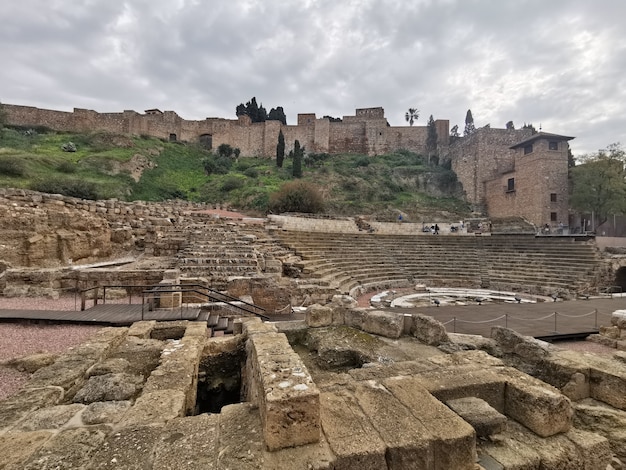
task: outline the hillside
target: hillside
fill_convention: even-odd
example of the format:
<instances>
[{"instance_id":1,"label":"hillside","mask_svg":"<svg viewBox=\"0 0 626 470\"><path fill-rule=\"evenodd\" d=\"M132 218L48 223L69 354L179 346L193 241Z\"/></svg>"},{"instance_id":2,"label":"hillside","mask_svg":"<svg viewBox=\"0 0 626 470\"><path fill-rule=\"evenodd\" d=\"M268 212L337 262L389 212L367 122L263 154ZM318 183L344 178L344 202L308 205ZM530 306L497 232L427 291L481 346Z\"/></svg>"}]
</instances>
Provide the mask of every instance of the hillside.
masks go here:
<instances>
[{"instance_id":1,"label":"hillside","mask_svg":"<svg viewBox=\"0 0 626 470\"><path fill-rule=\"evenodd\" d=\"M14 129L4 128L0 140L0 187L19 187L92 199L149 200L153 201L178 198L223 205L254 213L267 213L270 195L277 192L283 184L292 180L292 161L287 157L282 168L277 168L274 160L262 158L220 158L198 144L172 143L149 137L134 137L104 133L74 134L51 132L44 129ZM436 213L453 218L464 217L468 214L467 204L458 198L460 193L455 174L450 170L427 162L425 158L407 151L392 154L379 156L310 154L305 156L302 180L316 185L322 194L326 213L337 215L370 214L381 220L395 220L401 212L405 218L419 221L423 215Z\"/></svg>"}]
</instances>

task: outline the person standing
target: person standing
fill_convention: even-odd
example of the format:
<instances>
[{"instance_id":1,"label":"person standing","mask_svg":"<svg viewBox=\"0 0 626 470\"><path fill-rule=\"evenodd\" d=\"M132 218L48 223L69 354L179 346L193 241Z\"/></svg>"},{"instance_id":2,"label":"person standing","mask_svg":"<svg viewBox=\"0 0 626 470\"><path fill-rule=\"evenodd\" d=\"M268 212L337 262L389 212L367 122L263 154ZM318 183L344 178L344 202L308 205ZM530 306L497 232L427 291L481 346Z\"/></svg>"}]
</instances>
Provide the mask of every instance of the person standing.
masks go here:
<instances>
[{"instance_id":1,"label":"person standing","mask_svg":"<svg viewBox=\"0 0 626 470\"><path fill-rule=\"evenodd\" d=\"M434 234L437 235L438 235L439 231L439 227L436 223L435 225L434 228Z\"/></svg>"}]
</instances>

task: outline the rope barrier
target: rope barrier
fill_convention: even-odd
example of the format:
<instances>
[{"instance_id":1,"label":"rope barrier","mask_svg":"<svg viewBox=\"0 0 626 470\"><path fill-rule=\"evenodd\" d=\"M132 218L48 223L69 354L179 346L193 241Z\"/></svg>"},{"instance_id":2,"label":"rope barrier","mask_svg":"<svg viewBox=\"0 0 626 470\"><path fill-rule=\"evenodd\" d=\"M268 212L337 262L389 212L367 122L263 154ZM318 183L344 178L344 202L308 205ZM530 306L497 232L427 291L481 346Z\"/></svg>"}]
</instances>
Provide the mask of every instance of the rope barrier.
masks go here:
<instances>
[{"instance_id":1,"label":"rope barrier","mask_svg":"<svg viewBox=\"0 0 626 470\"><path fill-rule=\"evenodd\" d=\"M473 321L459 320L457 317L456 320L457 322L473 324L479 324L488 323L500 320L503 318L506 318L506 315L501 315L501 316L494 319L481 321Z\"/></svg>"},{"instance_id":2,"label":"rope barrier","mask_svg":"<svg viewBox=\"0 0 626 470\"><path fill-rule=\"evenodd\" d=\"M508 316L509 320L510 319L521 321L539 321L548 319L556 315L557 315L557 311L546 316L537 318L519 318L521 317Z\"/></svg>"},{"instance_id":3,"label":"rope barrier","mask_svg":"<svg viewBox=\"0 0 626 470\"><path fill-rule=\"evenodd\" d=\"M568 318L580 318L585 317L596 314L596 312L590 312L585 314L579 315L569 315L561 313L558 313L559 316L562 316Z\"/></svg>"}]
</instances>

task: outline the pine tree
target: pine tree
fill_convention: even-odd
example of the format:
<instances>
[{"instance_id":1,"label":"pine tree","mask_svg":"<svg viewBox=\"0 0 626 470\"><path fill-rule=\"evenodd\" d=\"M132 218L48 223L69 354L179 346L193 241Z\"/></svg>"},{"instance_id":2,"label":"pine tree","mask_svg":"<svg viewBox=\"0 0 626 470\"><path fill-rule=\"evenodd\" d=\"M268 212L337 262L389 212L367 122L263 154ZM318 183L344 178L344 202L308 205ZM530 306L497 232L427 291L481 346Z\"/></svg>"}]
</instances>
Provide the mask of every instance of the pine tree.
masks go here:
<instances>
[{"instance_id":1,"label":"pine tree","mask_svg":"<svg viewBox=\"0 0 626 470\"><path fill-rule=\"evenodd\" d=\"M467 136L475 132L476 128L475 130L474 120L470 109L469 108L466 114L464 136Z\"/></svg>"},{"instance_id":2,"label":"pine tree","mask_svg":"<svg viewBox=\"0 0 626 470\"><path fill-rule=\"evenodd\" d=\"M282 168L284 160L285 152L285 142L284 135L280 129L278 137L278 141L276 149L276 164L278 168Z\"/></svg>"}]
</instances>

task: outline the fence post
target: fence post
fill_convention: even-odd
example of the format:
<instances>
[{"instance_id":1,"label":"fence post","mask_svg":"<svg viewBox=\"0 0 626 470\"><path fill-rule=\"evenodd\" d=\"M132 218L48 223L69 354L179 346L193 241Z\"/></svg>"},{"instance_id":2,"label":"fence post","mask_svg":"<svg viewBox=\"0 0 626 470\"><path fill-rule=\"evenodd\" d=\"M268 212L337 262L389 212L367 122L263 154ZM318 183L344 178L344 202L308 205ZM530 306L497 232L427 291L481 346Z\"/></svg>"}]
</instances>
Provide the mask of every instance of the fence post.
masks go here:
<instances>
[{"instance_id":1,"label":"fence post","mask_svg":"<svg viewBox=\"0 0 626 470\"><path fill-rule=\"evenodd\" d=\"M558 332L557 327L557 313L555 310L554 315L554 333L556 333Z\"/></svg>"},{"instance_id":2,"label":"fence post","mask_svg":"<svg viewBox=\"0 0 626 470\"><path fill-rule=\"evenodd\" d=\"M453 333L456 333L456 317L454 317L453 322Z\"/></svg>"},{"instance_id":3,"label":"fence post","mask_svg":"<svg viewBox=\"0 0 626 470\"><path fill-rule=\"evenodd\" d=\"M598 329L598 309L596 307L595 311L594 329Z\"/></svg>"},{"instance_id":4,"label":"fence post","mask_svg":"<svg viewBox=\"0 0 626 470\"><path fill-rule=\"evenodd\" d=\"M505 314L505 328L508 328L508 314Z\"/></svg>"}]
</instances>

